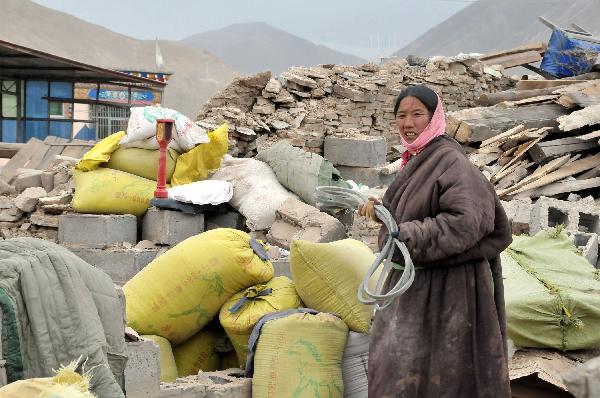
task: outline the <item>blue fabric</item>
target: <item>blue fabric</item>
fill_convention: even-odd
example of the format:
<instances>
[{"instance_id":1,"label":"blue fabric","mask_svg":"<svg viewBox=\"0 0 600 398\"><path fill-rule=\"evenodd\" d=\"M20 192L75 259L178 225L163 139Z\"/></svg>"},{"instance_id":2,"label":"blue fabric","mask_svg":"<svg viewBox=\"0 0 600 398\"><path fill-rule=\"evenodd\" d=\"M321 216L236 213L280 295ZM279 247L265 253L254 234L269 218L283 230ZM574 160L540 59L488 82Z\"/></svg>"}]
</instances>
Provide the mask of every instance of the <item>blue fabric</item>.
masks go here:
<instances>
[{"instance_id":1,"label":"blue fabric","mask_svg":"<svg viewBox=\"0 0 600 398\"><path fill-rule=\"evenodd\" d=\"M63 98L72 98L73 90L73 83L67 82L51 82L50 93L50 97Z\"/></svg>"},{"instance_id":2,"label":"blue fabric","mask_svg":"<svg viewBox=\"0 0 600 398\"><path fill-rule=\"evenodd\" d=\"M49 135L65 138L70 140L71 138L73 127L72 122L60 121L50 121L50 128Z\"/></svg>"},{"instance_id":3,"label":"blue fabric","mask_svg":"<svg viewBox=\"0 0 600 398\"><path fill-rule=\"evenodd\" d=\"M568 77L590 72L600 52L600 44L591 43L583 40L568 37L566 33L560 30L555 29L552 34L545 54L540 66L541 70L550 74L555 77L560 78Z\"/></svg>"},{"instance_id":4,"label":"blue fabric","mask_svg":"<svg viewBox=\"0 0 600 398\"><path fill-rule=\"evenodd\" d=\"M28 81L26 83L26 117L48 118L48 101L41 98L48 96L48 81Z\"/></svg>"},{"instance_id":5,"label":"blue fabric","mask_svg":"<svg viewBox=\"0 0 600 398\"><path fill-rule=\"evenodd\" d=\"M86 124L75 134L75 138L77 139L84 140L97 140L96 132L95 128L91 128Z\"/></svg>"},{"instance_id":6,"label":"blue fabric","mask_svg":"<svg viewBox=\"0 0 600 398\"><path fill-rule=\"evenodd\" d=\"M25 127L24 142L27 142L33 137L43 140L47 137L48 133L48 122L44 121L25 121Z\"/></svg>"}]
</instances>

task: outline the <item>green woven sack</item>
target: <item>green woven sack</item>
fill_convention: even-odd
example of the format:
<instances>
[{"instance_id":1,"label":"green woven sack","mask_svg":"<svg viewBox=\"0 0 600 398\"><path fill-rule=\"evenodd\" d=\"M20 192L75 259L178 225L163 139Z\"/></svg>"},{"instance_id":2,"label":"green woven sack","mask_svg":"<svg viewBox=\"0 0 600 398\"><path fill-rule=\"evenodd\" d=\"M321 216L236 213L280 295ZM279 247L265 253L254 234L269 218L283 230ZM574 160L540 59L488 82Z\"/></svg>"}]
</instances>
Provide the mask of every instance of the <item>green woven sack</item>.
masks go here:
<instances>
[{"instance_id":1,"label":"green woven sack","mask_svg":"<svg viewBox=\"0 0 600 398\"><path fill-rule=\"evenodd\" d=\"M540 232L533 237L523 236L515 236L512 244L502 254L503 273L505 288L506 310L509 336L518 347L553 348L564 350L600 348L600 272L588 263L573 245L565 233L558 228Z\"/></svg>"}]
</instances>

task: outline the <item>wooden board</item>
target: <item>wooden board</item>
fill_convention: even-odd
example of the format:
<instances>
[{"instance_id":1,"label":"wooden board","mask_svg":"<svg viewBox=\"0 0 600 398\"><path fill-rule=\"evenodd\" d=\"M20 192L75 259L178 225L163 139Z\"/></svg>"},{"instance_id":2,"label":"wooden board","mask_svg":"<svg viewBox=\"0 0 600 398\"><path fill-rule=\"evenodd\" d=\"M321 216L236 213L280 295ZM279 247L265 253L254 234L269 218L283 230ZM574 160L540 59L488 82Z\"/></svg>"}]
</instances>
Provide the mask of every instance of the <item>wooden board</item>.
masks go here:
<instances>
[{"instance_id":1,"label":"wooden board","mask_svg":"<svg viewBox=\"0 0 600 398\"><path fill-rule=\"evenodd\" d=\"M542 60L542 57L539 52L530 50L532 51L527 51L519 52L511 54L502 54L491 58L481 59L484 65L500 65L504 68L509 68L526 64L538 62Z\"/></svg>"},{"instance_id":2,"label":"wooden board","mask_svg":"<svg viewBox=\"0 0 600 398\"><path fill-rule=\"evenodd\" d=\"M566 155L560 158L555 159L545 165L541 166L536 170L529 176L520 181L514 185L498 192L498 196L503 196L507 195L523 186L533 182L552 172L565 165L571 159L571 155Z\"/></svg>"},{"instance_id":3,"label":"wooden board","mask_svg":"<svg viewBox=\"0 0 600 398\"><path fill-rule=\"evenodd\" d=\"M523 155L534 145L544 138L548 133L543 133L540 137L536 139L526 143L519 146L515 154L513 159L500 170L497 175L492 177L492 182L496 181L503 176L504 176L503 172L505 172L507 168L516 162L516 161L520 160Z\"/></svg>"},{"instance_id":4,"label":"wooden board","mask_svg":"<svg viewBox=\"0 0 600 398\"><path fill-rule=\"evenodd\" d=\"M571 137L567 138L541 142L540 142L533 146L529 152L532 159L539 164L550 158L579 152L598 147L598 143L596 141L588 142L580 140L575 137Z\"/></svg>"},{"instance_id":5,"label":"wooden board","mask_svg":"<svg viewBox=\"0 0 600 398\"><path fill-rule=\"evenodd\" d=\"M559 123L559 129L563 131L572 131L586 126L590 126L600 124L600 104L597 104L571 113L571 114L560 116L557 120Z\"/></svg>"},{"instance_id":6,"label":"wooden board","mask_svg":"<svg viewBox=\"0 0 600 398\"><path fill-rule=\"evenodd\" d=\"M550 173L533 182L522 187L514 192L514 194L538 188L560 180L567 177L583 172L600 165L600 153L584 159L581 159L565 166L558 170Z\"/></svg>"},{"instance_id":7,"label":"wooden board","mask_svg":"<svg viewBox=\"0 0 600 398\"><path fill-rule=\"evenodd\" d=\"M79 144L77 145L66 146L62 153L63 156L67 156L75 158L80 158L95 144L93 141L89 141L79 140L76 139L70 142L73 144Z\"/></svg>"},{"instance_id":8,"label":"wooden board","mask_svg":"<svg viewBox=\"0 0 600 398\"><path fill-rule=\"evenodd\" d=\"M557 87L571 85L581 83L587 83L587 80L568 80L563 79L559 80L523 80L519 81L516 85L516 90L528 90L541 89L551 87Z\"/></svg>"},{"instance_id":9,"label":"wooden board","mask_svg":"<svg viewBox=\"0 0 600 398\"><path fill-rule=\"evenodd\" d=\"M61 137L52 136L48 136L44 141L45 144L50 146L47 152L36 168L41 170L45 170L54 159L54 155L60 155L63 151L65 147L57 144L64 144L70 141L66 139Z\"/></svg>"},{"instance_id":10,"label":"wooden board","mask_svg":"<svg viewBox=\"0 0 600 398\"><path fill-rule=\"evenodd\" d=\"M531 51L537 52L538 54L545 52L547 48L547 44L543 42L538 42L536 43L532 43L501 51L484 54L480 58L481 61L485 61L496 58L512 54L521 53Z\"/></svg>"},{"instance_id":11,"label":"wooden board","mask_svg":"<svg viewBox=\"0 0 600 398\"><path fill-rule=\"evenodd\" d=\"M15 175L18 169L23 168L35 168L35 167L43 157L47 151L49 147L44 144L41 140L35 138L31 138L28 143L7 162L7 164L2 167L1 174L5 181L10 181Z\"/></svg>"},{"instance_id":12,"label":"wooden board","mask_svg":"<svg viewBox=\"0 0 600 398\"><path fill-rule=\"evenodd\" d=\"M551 197L559 194L571 192L575 192L587 189L600 187L600 177L581 180L576 180L552 183L543 187L522 192L516 195L515 198L534 197L546 196Z\"/></svg>"},{"instance_id":13,"label":"wooden board","mask_svg":"<svg viewBox=\"0 0 600 398\"><path fill-rule=\"evenodd\" d=\"M558 125L556 118L569 114L569 111L556 104L542 104L540 105L535 105L507 108L498 106L473 108L466 110L451 112L451 116L461 121L461 125L458 130L455 138L460 142L484 142L522 123L525 128L536 128L549 127L556 128Z\"/></svg>"},{"instance_id":14,"label":"wooden board","mask_svg":"<svg viewBox=\"0 0 600 398\"><path fill-rule=\"evenodd\" d=\"M503 142L507 141L511 137L525 130L523 123L519 125L514 127L505 132L498 135L482 142L480 147L483 147L495 144L498 142Z\"/></svg>"},{"instance_id":15,"label":"wooden board","mask_svg":"<svg viewBox=\"0 0 600 398\"><path fill-rule=\"evenodd\" d=\"M518 90L520 91L511 90L498 92L485 94L482 94L477 101L477 105L489 106L508 101L517 101L525 99L530 98L548 95L561 95L552 93L557 89L551 86L551 88L547 88L532 90Z\"/></svg>"}]
</instances>

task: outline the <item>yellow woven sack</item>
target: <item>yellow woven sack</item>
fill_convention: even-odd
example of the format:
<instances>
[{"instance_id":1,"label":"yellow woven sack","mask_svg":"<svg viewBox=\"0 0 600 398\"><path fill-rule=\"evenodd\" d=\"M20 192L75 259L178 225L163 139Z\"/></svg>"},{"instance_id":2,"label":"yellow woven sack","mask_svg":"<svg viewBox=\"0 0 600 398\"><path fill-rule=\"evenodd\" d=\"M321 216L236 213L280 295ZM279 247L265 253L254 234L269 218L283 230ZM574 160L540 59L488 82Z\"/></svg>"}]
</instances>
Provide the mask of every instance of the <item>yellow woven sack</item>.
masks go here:
<instances>
[{"instance_id":1,"label":"yellow woven sack","mask_svg":"<svg viewBox=\"0 0 600 398\"><path fill-rule=\"evenodd\" d=\"M90 391L90 374L81 375L75 372L77 360L70 364L59 369L57 373L54 377L29 379L16 381L0 388L0 397L5 398L96 398Z\"/></svg>"},{"instance_id":2,"label":"yellow woven sack","mask_svg":"<svg viewBox=\"0 0 600 398\"><path fill-rule=\"evenodd\" d=\"M301 301L291 280L283 275L273 279L266 284L256 285L234 295L221 309L219 319L237 354L238 364L241 368L245 367L248 345L248 340L255 325L264 315L288 309L297 308L301 305Z\"/></svg>"},{"instance_id":3,"label":"yellow woven sack","mask_svg":"<svg viewBox=\"0 0 600 398\"><path fill-rule=\"evenodd\" d=\"M123 131L120 131L105 138L99 142L83 156L81 160L76 164L75 168L82 171L89 171L97 169L100 165L100 164L108 162L112 153L116 151L119 147L119 141L127 134Z\"/></svg>"},{"instance_id":4,"label":"yellow woven sack","mask_svg":"<svg viewBox=\"0 0 600 398\"><path fill-rule=\"evenodd\" d=\"M232 229L215 229L187 239L153 261L124 285L123 289L126 297L127 320L132 328L140 333L161 335L173 343L181 343L202 329L219 311L223 304L237 292L255 284L264 283L272 279L274 271L270 262L261 260L250 246L250 236L244 232Z\"/></svg>"},{"instance_id":5,"label":"yellow woven sack","mask_svg":"<svg viewBox=\"0 0 600 398\"><path fill-rule=\"evenodd\" d=\"M170 342L166 339L160 336L152 335L140 335L143 339L152 341L157 344L160 350L160 378L162 382L174 382L179 376L172 348Z\"/></svg>"},{"instance_id":6,"label":"yellow woven sack","mask_svg":"<svg viewBox=\"0 0 600 398\"><path fill-rule=\"evenodd\" d=\"M148 210L150 200L153 196L156 188L156 182L121 171L104 168L100 168L86 172L75 169L73 173L75 182L75 192L72 202L73 209L77 212L99 214L132 214L138 216L142 215Z\"/></svg>"},{"instance_id":7,"label":"yellow woven sack","mask_svg":"<svg viewBox=\"0 0 600 398\"><path fill-rule=\"evenodd\" d=\"M232 352L225 353L221 355L221 361L218 369L221 370L225 370L234 368L236 369L240 368L239 362L238 360L237 353L234 351L230 351Z\"/></svg>"},{"instance_id":8,"label":"yellow woven sack","mask_svg":"<svg viewBox=\"0 0 600 398\"><path fill-rule=\"evenodd\" d=\"M111 156L106 165L109 168L126 172L151 180L156 181L160 151L156 150L136 148L118 148ZM166 180L168 184L171 180L179 154L173 149L168 149L166 159Z\"/></svg>"},{"instance_id":9,"label":"yellow woven sack","mask_svg":"<svg viewBox=\"0 0 600 398\"><path fill-rule=\"evenodd\" d=\"M223 124L215 130L208 133L211 142L204 144L200 144L188 152L183 154L178 158L174 173L172 177L172 184L173 186L186 184L206 179L210 170L214 170L219 168L222 157L227 153L228 147L228 124Z\"/></svg>"},{"instance_id":10,"label":"yellow woven sack","mask_svg":"<svg viewBox=\"0 0 600 398\"><path fill-rule=\"evenodd\" d=\"M266 322L262 329L255 351L254 364L254 374L252 382L252 397L257 398L276 398L285 397L308 398L320 397L337 398L343 397L343 383L341 363L348 332L348 328L342 320L331 314L319 313L315 315L300 313Z\"/></svg>"},{"instance_id":11,"label":"yellow woven sack","mask_svg":"<svg viewBox=\"0 0 600 398\"><path fill-rule=\"evenodd\" d=\"M360 333L368 333L370 328L372 313L372 307L359 303L357 296L358 288L368 269L375 260L375 256L369 248L361 242L353 239L347 239L328 243L314 243L306 241L293 241L291 245L290 264L292 275L299 295L307 307L324 312L339 314L351 330Z\"/></svg>"},{"instance_id":12,"label":"yellow woven sack","mask_svg":"<svg viewBox=\"0 0 600 398\"><path fill-rule=\"evenodd\" d=\"M206 372L215 371L219 368L220 358L215 348L216 341L219 336L219 332L208 328L202 330L183 343L175 347L173 351L178 372L181 378L191 375L195 375L201 370Z\"/></svg>"}]
</instances>

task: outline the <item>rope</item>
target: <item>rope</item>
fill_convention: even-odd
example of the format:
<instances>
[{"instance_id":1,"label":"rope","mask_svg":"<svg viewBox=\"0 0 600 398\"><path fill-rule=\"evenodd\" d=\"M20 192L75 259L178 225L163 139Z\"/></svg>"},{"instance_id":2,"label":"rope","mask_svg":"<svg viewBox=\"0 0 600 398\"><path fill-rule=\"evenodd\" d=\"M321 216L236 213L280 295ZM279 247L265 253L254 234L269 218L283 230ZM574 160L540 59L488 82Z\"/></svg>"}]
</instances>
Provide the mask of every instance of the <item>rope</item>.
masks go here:
<instances>
[{"instance_id":1,"label":"rope","mask_svg":"<svg viewBox=\"0 0 600 398\"><path fill-rule=\"evenodd\" d=\"M376 310L383 309L392 303L394 299L405 292L412 285L415 275L415 267L405 244L398 239L399 235L398 225L390 212L383 205L375 205L374 209L376 217L383 222L389 232L383 247L360 284L358 291L358 299L362 304L375 305ZM367 203L368 199L359 192L348 188L329 186L321 186L316 189L315 199L317 207L322 210L332 212L345 209L355 210L360 205ZM404 258L404 269L397 283L388 292L383 292L383 285L393 267L392 258L397 247ZM369 282L382 266L383 268L380 274L374 292L369 287Z\"/></svg>"}]
</instances>

